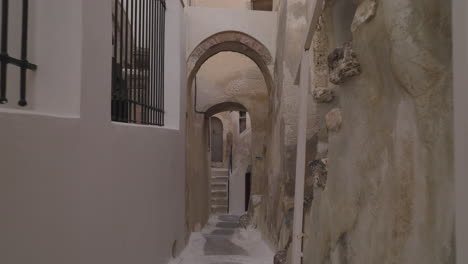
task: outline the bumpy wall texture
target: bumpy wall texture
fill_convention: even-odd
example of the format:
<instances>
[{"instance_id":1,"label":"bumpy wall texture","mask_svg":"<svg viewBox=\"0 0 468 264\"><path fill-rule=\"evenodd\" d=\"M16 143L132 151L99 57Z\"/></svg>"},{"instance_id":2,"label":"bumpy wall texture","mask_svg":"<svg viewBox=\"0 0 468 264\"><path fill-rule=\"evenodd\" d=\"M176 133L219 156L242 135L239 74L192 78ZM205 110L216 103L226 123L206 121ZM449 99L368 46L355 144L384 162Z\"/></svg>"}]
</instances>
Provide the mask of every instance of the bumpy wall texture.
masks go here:
<instances>
[{"instance_id":1,"label":"bumpy wall texture","mask_svg":"<svg viewBox=\"0 0 468 264\"><path fill-rule=\"evenodd\" d=\"M304 263L409 263L454 263L454 242L452 106L450 1L433 0L327 0L313 43L314 66L308 128L307 157L309 164L319 164L313 160L321 160L326 169L318 174L316 169L309 168L306 180L312 187L305 211ZM305 24L305 0L279 1L279 36L287 36L278 39L274 78L276 86L272 93L274 101L271 108L270 136L267 141L267 157L268 189L263 193L270 198L257 210L255 218L259 226L279 249L287 248L291 226L295 155L293 116L288 108L293 97L288 95L293 88L291 76L297 68L291 66L299 61L290 50L300 50L300 41L295 41Z\"/></svg>"}]
</instances>

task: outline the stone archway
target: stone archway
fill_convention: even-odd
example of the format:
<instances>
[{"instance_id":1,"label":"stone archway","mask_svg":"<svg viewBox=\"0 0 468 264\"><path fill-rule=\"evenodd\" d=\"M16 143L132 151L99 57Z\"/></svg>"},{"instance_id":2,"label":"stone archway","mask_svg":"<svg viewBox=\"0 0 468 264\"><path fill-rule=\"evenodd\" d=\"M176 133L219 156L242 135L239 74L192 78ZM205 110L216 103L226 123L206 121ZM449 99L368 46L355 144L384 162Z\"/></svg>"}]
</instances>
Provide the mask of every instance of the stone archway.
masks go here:
<instances>
[{"instance_id":1,"label":"stone archway","mask_svg":"<svg viewBox=\"0 0 468 264\"><path fill-rule=\"evenodd\" d=\"M209 117L221 112L228 111L241 111L248 112L247 108L241 104L234 102L222 102L224 103L217 104L213 106L212 106L205 111L205 115Z\"/></svg>"},{"instance_id":2,"label":"stone archway","mask_svg":"<svg viewBox=\"0 0 468 264\"><path fill-rule=\"evenodd\" d=\"M228 51L240 53L250 58L260 69L263 75L269 91L270 91L273 84L272 73L269 68L273 64L273 59L269 50L261 42L249 35L238 31L225 31L213 35L201 42L191 53L187 60L188 83L191 84L201 66L211 57L221 52Z\"/></svg>"},{"instance_id":3,"label":"stone archway","mask_svg":"<svg viewBox=\"0 0 468 264\"><path fill-rule=\"evenodd\" d=\"M263 43L245 33L234 31L226 31L212 35L197 45L187 59L187 110L188 108L186 123L187 130L186 139L188 149L186 159L187 176L186 180L187 188L186 194L187 226L189 230L197 230L196 226L203 225L208 219L208 211L206 205L211 199L204 194L208 192L208 171L210 166L202 160L206 155L206 150L208 137L207 124L210 116L223 111L245 111L252 114L252 131L251 138L252 144L249 158L253 166L252 171L252 194L258 195L265 177L263 156L265 148L264 144L267 116L269 112L268 94L272 91L273 84L272 73L273 59L270 52ZM254 62L258 67L266 84L265 99L261 104L255 104L251 102L246 102L233 98L233 101L221 101L206 108L202 107L197 109L206 109L205 112L198 112L195 107L195 95L194 84L198 73L203 64L209 59L220 52L234 52L244 55Z\"/></svg>"}]
</instances>

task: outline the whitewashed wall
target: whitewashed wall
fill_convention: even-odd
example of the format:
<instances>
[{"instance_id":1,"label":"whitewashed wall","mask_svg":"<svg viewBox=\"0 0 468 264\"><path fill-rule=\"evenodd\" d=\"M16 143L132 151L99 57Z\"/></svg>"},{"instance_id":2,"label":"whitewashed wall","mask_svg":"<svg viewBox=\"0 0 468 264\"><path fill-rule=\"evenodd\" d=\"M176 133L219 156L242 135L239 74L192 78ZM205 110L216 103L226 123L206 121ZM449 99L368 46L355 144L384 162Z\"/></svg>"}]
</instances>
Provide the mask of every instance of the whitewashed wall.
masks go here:
<instances>
[{"instance_id":1,"label":"whitewashed wall","mask_svg":"<svg viewBox=\"0 0 468 264\"><path fill-rule=\"evenodd\" d=\"M110 119L111 65L111 2L86 0L43 0L30 2L50 7L36 14L44 27L53 27L45 36L37 32L31 48L37 54L32 58L41 68L30 81L36 86L43 77L51 92L64 90L63 94L48 98L44 109L37 97L31 98L33 105L30 110L0 110L0 237L0 263L16 264L31 263L41 264L166 263L171 256L173 244L177 240L175 252L180 251L185 242L185 200L185 125L184 120L185 106L180 102L185 102L185 44L183 28L184 18L180 1L167 1L166 40L166 90L167 128L112 123ZM62 60L69 60L73 68L62 66ZM46 53L54 53L53 57L46 59Z\"/></svg>"},{"instance_id":2,"label":"whitewashed wall","mask_svg":"<svg viewBox=\"0 0 468 264\"><path fill-rule=\"evenodd\" d=\"M25 108L20 108L17 104L19 97L19 68L12 65L8 66L7 90L8 104L0 106L0 111L4 109L18 109L22 111L32 111L43 114L66 116L79 116L80 105L81 72L82 62L81 53L82 41L82 30L81 1L67 0L45 0L41 1L30 1L29 23L28 60L39 66L36 72L28 70L27 97L29 105ZM10 56L20 59L22 1L10 1L8 49Z\"/></svg>"},{"instance_id":3,"label":"whitewashed wall","mask_svg":"<svg viewBox=\"0 0 468 264\"><path fill-rule=\"evenodd\" d=\"M276 54L277 12L256 11L237 9L207 8L199 7L191 7L186 9L187 19L187 56L189 56L193 49L204 40L217 33L227 31L239 31L249 35L256 39L266 46L272 55Z\"/></svg>"}]
</instances>

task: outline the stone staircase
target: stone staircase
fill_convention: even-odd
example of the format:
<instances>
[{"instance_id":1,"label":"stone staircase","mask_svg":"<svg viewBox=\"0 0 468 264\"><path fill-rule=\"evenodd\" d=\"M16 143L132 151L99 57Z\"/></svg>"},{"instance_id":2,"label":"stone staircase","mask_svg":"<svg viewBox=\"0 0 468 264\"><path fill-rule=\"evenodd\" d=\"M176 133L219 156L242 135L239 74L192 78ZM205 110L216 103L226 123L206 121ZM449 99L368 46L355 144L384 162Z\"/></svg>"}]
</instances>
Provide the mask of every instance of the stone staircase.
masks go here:
<instances>
[{"instance_id":1,"label":"stone staircase","mask_svg":"<svg viewBox=\"0 0 468 264\"><path fill-rule=\"evenodd\" d=\"M211 179L210 183L211 187L211 214L227 214L229 209L228 206L228 194L229 194L228 190L229 174L228 169L212 168L211 171Z\"/></svg>"}]
</instances>

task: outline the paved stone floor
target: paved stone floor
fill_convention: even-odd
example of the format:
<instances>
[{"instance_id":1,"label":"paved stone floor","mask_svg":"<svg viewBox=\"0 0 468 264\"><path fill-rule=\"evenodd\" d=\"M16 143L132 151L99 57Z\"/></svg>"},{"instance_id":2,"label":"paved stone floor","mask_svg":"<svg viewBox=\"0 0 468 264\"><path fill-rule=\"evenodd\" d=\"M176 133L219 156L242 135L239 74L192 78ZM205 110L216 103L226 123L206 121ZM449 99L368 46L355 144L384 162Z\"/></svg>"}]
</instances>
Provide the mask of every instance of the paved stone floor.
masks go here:
<instances>
[{"instance_id":1,"label":"paved stone floor","mask_svg":"<svg viewBox=\"0 0 468 264\"><path fill-rule=\"evenodd\" d=\"M259 232L253 229L244 229L239 226L237 216L223 215L211 217L206 227L200 232L192 233L188 246L177 259L172 260L169 264L269 264L273 263L273 253L267 245L263 241Z\"/></svg>"}]
</instances>

